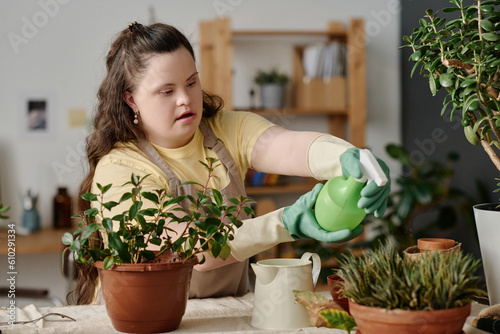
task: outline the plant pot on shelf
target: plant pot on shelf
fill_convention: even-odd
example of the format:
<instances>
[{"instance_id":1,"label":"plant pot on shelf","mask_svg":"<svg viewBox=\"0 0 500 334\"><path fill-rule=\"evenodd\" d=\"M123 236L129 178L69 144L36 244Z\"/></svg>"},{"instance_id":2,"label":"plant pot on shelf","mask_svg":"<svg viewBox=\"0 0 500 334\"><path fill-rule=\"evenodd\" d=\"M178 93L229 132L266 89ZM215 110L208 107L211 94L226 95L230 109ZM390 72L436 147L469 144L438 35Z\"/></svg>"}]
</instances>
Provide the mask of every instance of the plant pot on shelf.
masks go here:
<instances>
[{"instance_id":1,"label":"plant pot on shelf","mask_svg":"<svg viewBox=\"0 0 500 334\"><path fill-rule=\"evenodd\" d=\"M495 209L499 204L490 203L488 204L484 204L476 205L473 207L480 248L483 267L485 276L486 284L490 305L499 304L500 302L500 268L498 260L500 257L500 248L499 244L500 230L500 209Z\"/></svg>"},{"instance_id":2,"label":"plant pot on shelf","mask_svg":"<svg viewBox=\"0 0 500 334\"><path fill-rule=\"evenodd\" d=\"M186 261L181 262L161 263L122 264L104 271L102 261L96 262L94 266L98 269L102 293L105 301L106 309L114 328L118 331L128 333L155 333L173 331L179 327L186 308L193 266L198 263L198 258L194 257Z\"/></svg>"},{"instance_id":3,"label":"plant pot on shelf","mask_svg":"<svg viewBox=\"0 0 500 334\"><path fill-rule=\"evenodd\" d=\"M432 238L426 238L417 240L417 245L409 247L404 250L404 256L411 260L418 260L427 253L436 253L446 254L450 253L459 254L461 249L461 243L455 241L450 239Z\"/></svg>"},{"instance_id":4,"label":"plant pot on shelf","mask_svg":"<svg viewBox=\"0 0 500 334\"><path fill-rule=\"evenodd\" d=\"M280 84L275 84L271 83L269 84L265 84L261 86L260 95L261 93L261 107L264 109L270 109L283 108L284 102L284 86Z\"/></svg>"},{"instance_id":5,"label":"plant pot on shelf","mask_svg":"<svg viewBox=\"0 0 500 334\"><path fill-rule=\"evenodd\" d=\"M471 311L471 304L456 308L437 310L406 310L400 309L388 310L383 308L361 305L349 300L349 307L351 315L355 320L360 333L365 334L396 333L417 334L417 333L436 334L457 334L461 333L464 324Z\"/></svg>"}]
</instances>

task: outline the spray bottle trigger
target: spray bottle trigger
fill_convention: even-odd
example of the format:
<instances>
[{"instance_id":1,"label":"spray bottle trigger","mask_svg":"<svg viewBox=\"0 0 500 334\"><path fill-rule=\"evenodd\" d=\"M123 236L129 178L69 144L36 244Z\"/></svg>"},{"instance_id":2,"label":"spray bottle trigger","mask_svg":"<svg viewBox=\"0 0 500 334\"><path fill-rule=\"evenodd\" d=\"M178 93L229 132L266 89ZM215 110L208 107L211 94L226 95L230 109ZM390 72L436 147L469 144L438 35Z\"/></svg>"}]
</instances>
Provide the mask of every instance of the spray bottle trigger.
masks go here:
<instances>
[{"instance_id":1,"label":"spray bottle trigger","mask_svg":"<svg viewBox=\"0 0 500 334\"><path fill-rule=\"evenodd\" d=\"M363 171L363 176L361 182L372 181L376 183L378 187L385 185L388 181L387 177L382 169L380 165L370 150L366 149L362 149L360 152L360 163L362 167Z\"/></svg>"}]
</instances>

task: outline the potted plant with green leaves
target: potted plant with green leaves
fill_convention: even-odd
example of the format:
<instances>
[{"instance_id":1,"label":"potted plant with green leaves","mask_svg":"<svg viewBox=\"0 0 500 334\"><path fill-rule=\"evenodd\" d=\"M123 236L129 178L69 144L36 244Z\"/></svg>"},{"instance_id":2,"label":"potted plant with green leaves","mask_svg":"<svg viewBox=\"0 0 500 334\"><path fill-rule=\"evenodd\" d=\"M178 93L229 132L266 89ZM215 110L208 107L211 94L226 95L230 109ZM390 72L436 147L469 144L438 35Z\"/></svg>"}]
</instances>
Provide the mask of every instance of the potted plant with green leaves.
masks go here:
<instances>
[{"instance_id":1,"label":"potted plant with green leaves","mask_svg":"<svg viewBox=\"0 0 500 334\"><path fill-rule=\"evenodd\" d=\"M482 288L482 278L474 275L481 263L470 254L456 253L428 253L417 261L403 257L392 244L381 245L359 257L353 254L344 254L340 256L337 274L343 278L344 282L340 283L342 295L349 299L349 310L360 332L364 334L395 333L424 333L428 334L449 333L461 333L463 325L470 314L472 298L487 294Z\"/></svg>"},{"instance_id":2,"label":"potted plant with green leaves","mask_svg":"<svg viewBox=\"0 0 500 334\"><path fill-rule=\"evenodd\" d=\"M474 219L472 207L475 199L470 195L459 189L451 182L454 172L454 167L460 156L455 152L450 152L445 163L428 159L423 160L418 163L413 162L408 151L398 144L387 144L386 151L390 157L401 163L405 171L397 179L398 189L389 194L387 209L384 215L379 218L367 216L364 223L375 225L372 239L363 241L362 246L376 246L380 239L384 242L390 239L401 251L415 244L417 239L428 237L433 235L443 237L457 226L459 216L463 218L470 228L471 233L475 233Z\"/></svg>"},{"instance_id":3,"label":"potted plant with green leaves","mask_svg":"<svg viewBox=\"0 0 500 334\"><path fill-rule=\"evenodd\" d=\"M500 42L500 36L497 32L500 26L500 0L485 1L481 0L474 1L450 0L454 7L442 9L456 18L447 20L438 16L439 12L428 9L411 35L402 37L405 43L402 47L411 47L413 52L409 60L415 62L411 75L420 67L420 73L429 78L429 85L433 96L442 88L448 93L444 99L441 114L451 109L450 118L461 118L465 136L472 145L481 145L496 168L500 171L500 158L498 154L500 147ZM473 206L490 302L496 304L500 303L500 268L497 264L497 260L500 256L500 248L490 246L498 243L500 212L498 203L487 203Z\"/></svg>"},{"instance_id":4,"label":"potted plant with green leaves","mask_svg":"<svg viewBox=\"0 0 500 334\"><path fill-rule=\"evenodd\" d=\"M132 174L131 180L124 185L126 188L119 202L105 201L106 193L112 185L103 186L98 183L99 194L88 193L81 196L86 200L92 202L91 208L79 215L81 219L77 231L63 234L62 241L74 255L75 261L98 268L101 287L108 314L116 330L130 333L163 332L175 330L179 326L186 307L192 270L193 266L206 260L204 254L199 261L197 255L208 252L213 257L227 258L230 254L230 248L227 241L233 238L234 230L243 223L237 217L243 212L252 215L252 209L248 206L249 200L245 197L228 199L225 203L220 192L205 185L187 181L183 184L196 184L200 190L196 197L188 195L174 197L164 189L159 189L152 192L143 191L141 185L148 175L140 177ZM130 207L121 214L110 216L110 210L122 202L130 203ZM203 164L207 170L210 178L214 169L219 165L217 159L207 158L207 162ZM178 204L186 200L190 203L189 210ZM152 244L158 247L156 251L149 249Z\"/></svg>"},{"instance_id":5,"label":"potted plant with green leaves","mask_svg":"<svg viewBox=\"0 0 500 334\"><path fill-rule=\"evenodd\" d=\"M284 73L280 72L275 68L268 71L258 70L254 78L254 83L260 87L261 106L263 109L282 108L284 104L284 86L288 83L289 79L288 75Z\"/></svg>"},{"instance_id":6,"label":"potted plant with green leaves","mask_svg":"<svg viewBox=\"0 0 500 334\"><path fill-rule=\"evenodd\" d=\"M0 205L0 219L7 219L10 217L6 216L6 213L10 210L10 206L4 206L1 202Z\"/></svg>"}]
</instances>

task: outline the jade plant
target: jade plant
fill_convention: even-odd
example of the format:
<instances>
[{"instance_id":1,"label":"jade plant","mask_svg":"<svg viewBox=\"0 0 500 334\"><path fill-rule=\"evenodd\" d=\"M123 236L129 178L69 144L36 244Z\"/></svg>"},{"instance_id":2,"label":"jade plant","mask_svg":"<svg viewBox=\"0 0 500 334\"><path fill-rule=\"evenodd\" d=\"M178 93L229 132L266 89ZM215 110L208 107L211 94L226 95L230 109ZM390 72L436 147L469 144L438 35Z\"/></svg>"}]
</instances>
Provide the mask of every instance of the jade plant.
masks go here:
<instances>
[{"instance_id":1,"label":"jade plant","mask_svg":"<svg viewBox=\"0 0 500 334\"><path fill-rule=\"evenodd\" d=\"M466 139L473 145L481 144L496 168L500 171L500 158L497 153L500 148L500 42L500 36L497 32L500 28L500 0L481 1L483 0L472 1L466 5L464 0L450 0L454 7L444 8L443 12L456 16L452 19L447 20L438 16L439 12L428 8L424 17L419 20L419 27L415 28L410 36L403 36L405 44L401 47L411 47L413 51L409 59L415 63L411 73L412 77L418 66L421 74L429 78L429 84L432 96L442 89L448 92L443 101L442 115L451 107L450 118L460 117Z\"/></svg>"},{"instance_id":2,"label":"jade plant","mask_svg":"<svg viewBox=\"0 0 500 334\"><path fill-rule=\"evenodd\" d=\"M380 246L358 257L352 254L342 254L339 259L339 266L337 273L345 280L341 284L341 292L344 296L357 304L388 309L421 310L434 310L456 308L471 303L474 297L486 296L486 292L482 288L483 284L481 277L475 275L480 265L480 260L474 259L472 255L460 252L438 253L426 253L417 261L402 256L393 245Z\"/></svg>"},{"instance_id":3,"label":"jade plant","mask_svg":"<svg viewBox=\"0 0 500 334\"><path fill-rule=\"evenodd\" d=\"M90 265L96 261L102 261L105 269L124 263L141 263L158 261L163 254L174 255L170 261L184 261L206 251L213 257L227 258L230 254L230 248L227 241L232 239L235 229L243 224L238 218L241 213L253 214L253 210L248 205L250 200L245 197L228 199L231 205L224 205L221 193L217 190L208 187L209 181L213 176L213 170L220 165L217 159L207 158L207 163L201 162L208 172L208 179L205 185L190 181L181 185L193 184L202 190L197 192L197 196L183 195L174 197L163 188L151 192L142 190L142 183L148 176L131 175L131 180L122 186L130 186L130 191L124 191L119 202L105 201L105 194L112 186L111 184L104 186L97 184L100 194L85 193L82 198L92 203L91 208L74 217L82 219L74 233L65 232L61 241L67 246L64 251L72 251L76 262ZM111 209L123 202L130 203L130 207L121 214L110 216ZM183 201L189 201L191 207L187 210L179 205ZM106 245L96 232L102 232L107 240ZM156 252L149 249L152 244L159 248ZM173 227L182 223L181 232ZM204 254L199 264L205 261Z\"/></svg>"}]
</instances>

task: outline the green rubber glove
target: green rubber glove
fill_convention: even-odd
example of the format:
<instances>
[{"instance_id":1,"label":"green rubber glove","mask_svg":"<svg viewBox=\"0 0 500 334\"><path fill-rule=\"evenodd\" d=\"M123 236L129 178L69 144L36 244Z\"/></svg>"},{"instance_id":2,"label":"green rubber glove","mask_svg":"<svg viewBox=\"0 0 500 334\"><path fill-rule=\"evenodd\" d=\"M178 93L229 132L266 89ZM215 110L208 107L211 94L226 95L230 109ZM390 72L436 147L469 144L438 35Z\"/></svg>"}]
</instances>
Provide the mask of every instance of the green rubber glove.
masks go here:
<instances>
[{"instance_id":1,"label":"green rubber glove","mask_svg":"<svg viewBox=\"0 0 500 334\"><path fill-rule=\"evenodd\" d=\"M292 205L284 208L282 219L284 225L294 239L305 238L309 238L330 243L341 243L352 239L360 235L364 229L362 225L359 225L354 229L352 231L348 229L332 232L327 231L321 228L317 222L314 214L313 207L316 201L318 195L324 184L318 184L310 191L302 196Z\"/></svg>"},{"instance_id":2,"label":"green rubber glove","mask_svg":"<svg viewBox=\"0 0 500 334\"><path fill-rule=\"evenodd\" d=\"M358 207L365 209L366 213L374 213L375 217L381 217L384 213L386 209L388 196L391 186L390 172L388 167L383 161L378 158L376 158L379 164L387 177L388 181L384 186L379 186L374 182L369 182L361 191L361 198L358 202ZM347 178L351 176L357 179L361 178L363 175L363 171L359 161L360 153L358 148L350 148L340 156L340 160L342 169L343 176Z\"/></svg>"}]
</instances>

